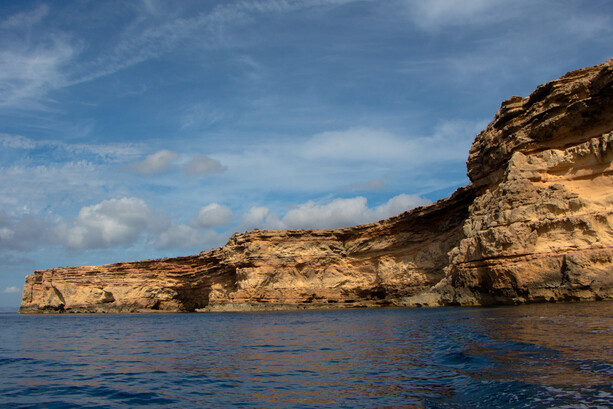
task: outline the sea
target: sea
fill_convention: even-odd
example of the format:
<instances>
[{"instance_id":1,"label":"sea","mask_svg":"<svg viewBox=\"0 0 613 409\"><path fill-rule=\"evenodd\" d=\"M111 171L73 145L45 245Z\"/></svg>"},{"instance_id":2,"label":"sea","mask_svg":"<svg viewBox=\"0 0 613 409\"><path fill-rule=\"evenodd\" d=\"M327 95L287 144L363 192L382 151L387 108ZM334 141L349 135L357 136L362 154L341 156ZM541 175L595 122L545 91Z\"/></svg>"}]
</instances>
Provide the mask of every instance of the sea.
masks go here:
<instances>
[{"instance_id":1,"label":"sea","mask_svg":"<svg viewBox=\"0 0 613 409\"><path fill-rule=\"evenodd\" d=\"M372 309L243 313L212 313L120 315L36 315L0 314L0 408L351 408L613 408L613 302L586 303L525 305L492 308Z\"/></svg>"}]
</instances>

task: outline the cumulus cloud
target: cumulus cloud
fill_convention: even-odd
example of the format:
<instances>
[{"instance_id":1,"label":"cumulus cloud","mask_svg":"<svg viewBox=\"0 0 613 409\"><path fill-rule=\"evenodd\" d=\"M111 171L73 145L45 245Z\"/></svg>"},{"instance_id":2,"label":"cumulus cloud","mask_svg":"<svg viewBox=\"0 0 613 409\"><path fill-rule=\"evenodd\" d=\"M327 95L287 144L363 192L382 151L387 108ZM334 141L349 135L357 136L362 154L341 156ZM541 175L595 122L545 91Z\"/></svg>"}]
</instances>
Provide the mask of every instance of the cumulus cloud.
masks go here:
<instances>
[{"instance_id":1,"label":"cumulus cloud","mask_svg":"<svg viewBox=\"0 0 613 409\"><path fill-rule=\"evenodd\" d=\"M400 194L390 199L385 203L373 209L371 217L373 221L384 219L393 216L397 215L411 209L429 204L430 201L417 195Z\"/></svg>"},{"instance_id":2,"label":"cumulus cloud","mask_svg":"<svg viewBox=\"0 0 613 409\"><path fill-rule=\"evenodd\" d=\"M10 287L6 287L2 292L2 293L7 294L14 294L21 293L21 288L14 286L8 286Z\"/></svg>"},{"instance_id":3,"label":"cumulus cloud","mask_svg":"<svg viewBox=\"0 0 613 409\"><path fill-rule=\"evenodd\" d=\"M180 248L189 248L194 247L203 243L203 240L198 231L190 226L184 225L171 225L169 228L159 234L156 239L155 244L156 247L161 249Z\"/></svg>"},{"instance_id":4,"label":"cumulus cloud","mask_svg":"<svg viewBox=\"0 0 613 409\"><path fill-rule=\"evenodd\" d=\"M212 247L217 247L226 239L225 235L209 230L202 232L201 229L216 223L227 223L227 218L231 216L231 212L226 206L220 205L213 206L209 205L202 208L204 219L202 224L174 224L168 215L160 215L150 208L143 199L132 197L106 200L96 204L81 208L76 218L72 220L62 220L50 228L50 243L59 244L69 249L91 249L108 248L118 246L130 246L142 240L153 245L156 249L191 249L196 248L206 250ZM213 217L206 217L207 213Z\"/></svg>"},{"instance_id":5,"label":"cumulus cloud","mask_svg":"<svg viewBox=\"0 0 613 409\"><path fill-rule=\"evenodd\" d=\"M144 175L148 175L162 173L169 171L171 168L172 163L178 159L178 155L176 152L164 149L148 156L141 162L133 163L127 167L136 172Z\"/></svg>"},{"instance_id":6,"label":"cumulus cloud","mask_svg":"<svg viewBox=\"0 0 613 409\"><path fill-rule=\"evenodd\" d=\"M381 220L401 213L419 206L430 204L428 200L415 195L402 194L392 198L385 203L374 208L368 208L366 197L340 198L325 204L318 204L312 201L301 204L290 210L280 219L266 207L252 207L244 216L241 226L245 228L298 229L317 229L347 227Z\"/></svg>"},{"instance_id":7,"label":"cumulus cloud","mask_svg":"<svg viewBox=\"0 0 613 409\"><path fill-rule=\"evenodd\" d=\"M205 175L210 174L221 173L227 169L218 161L214 159L210 158L205 155L196 155L189 161L185 164L183 168L186 173L190 175Z\"/></svg>"},{"instance_id":8,"label":"cumulus cloud","mask_svg":"<svg viewBox=\"0 0 613 409\"><path fill-rule=\"evenodd\" d=\"M373 209L367 207L367 198L359 197L344 199L336 199L329 203L321 205L310 201L288 211L280 222L287 228L326 228L345 227L380 220L398 214L415 207L429 203L430 202L417 196L403 194L392 198L387 202Z\"/></svg>"},{"instance_id":9,"label":"cumulus cloud","mask_svg":"<svg viewBox=\"0 0 613 409\"><path fill-rule=\"evenodd\" d=\"M69 223L63 222L53 228L53 236L55 240L69 248L78 249L105 248L123 244L129 244L135 242L141 234L156 228L157 217L142 199L131 197L107 200L91 206L83 207L75 220Z\"/></svg>"},{"instance_id":10,"label":"cumulus cloud","mask_svg":"<svg viewBox=\"0 0 613 409\"><path fill-rule=\"evenodd\" d=\"M256 228L262 228L266 224L267 218L270 225L272 215L269 208L262 206L255 206L250 208L248 212L243 215L243 218L239 226L239 230L250 230ZM284 228L278 224L278 221L275 217L272 222L273 226L272 228L276 228L280 229Z\"/></svg>"},{"instance_id":11,"label":"cumulus cloud","mask_svg":"<svg viewBox=\"0 0 613 409\"><path fill-rule=\"evenodd\" d=\"M227 236L222 233L218 233L213 230L208 230L202 233L190 226L181 224L183 225L172 225L166 230L160 233L155 240L155 246L159 249L185 249L198 248L204 250L221 246L227 240Z\"/></svg>"},{"instance_id":12,"label":"cumulus cloud","mask_svg":"<svg viewBox=\"0 0 613 409\"><path fill-rule=\"evenodd\" d=\"M34 215L27 214L19 216L10 216L2 210L0 210L0 249L6 249L24 251L31 250L35 248L44 240L49 224L46 220Z\"/></svg>"},{"instance_id":13,"label":"cumulus cloud","mask_svg":"<svg viewBox=\"0 0 613 409\"><path fill-rule=\"evenodd\" d=\"M346 199L336 199L328 204L322 205L317 204L312 201L307 202L287 212L281 223L289 228L328 228L349 226L365 222L365 215L371 211L367 207L367 199L363 197L357 197Z\"/></svg>"},{"instance_id":14,"label":"cumulus cloud","mask_svg":"<svg viewBox=\"0 0 613 409\"><path fill-rule=\"evenodd\" d=\"M204 228L210 228L227 225L233 220L233 212L227 206L216 203L210 203L200 209L197 217L194 223L197 227Z\"/></svg>"}]
</instances>

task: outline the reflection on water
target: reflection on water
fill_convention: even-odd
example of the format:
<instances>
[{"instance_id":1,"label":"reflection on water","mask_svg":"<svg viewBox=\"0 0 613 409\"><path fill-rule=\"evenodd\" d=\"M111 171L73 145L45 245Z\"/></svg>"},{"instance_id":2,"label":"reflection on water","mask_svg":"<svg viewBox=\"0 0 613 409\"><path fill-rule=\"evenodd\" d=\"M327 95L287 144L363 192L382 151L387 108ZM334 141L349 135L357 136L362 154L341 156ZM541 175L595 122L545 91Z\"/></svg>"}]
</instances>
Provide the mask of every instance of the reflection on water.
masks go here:
<instances>
[{"instance_id":1,"label":"reflection on water","mask_svg":"<svg viewBox=\"0 0 613 409\"><path fill-rule=\"evenodd\" d=\"M36 316L0 315L0 371L5 379L0 388L2 407L135 407L147 405L173 408L206 407L405 407L452 408L475 407L610 407L613 396L613 303L555 304L493 308L404 309L223 314Z\"/></svg>"},{"instance_id":2,"label":"reflection on water","mask_svg":"<svg viewBox=\"0 0 613 409\"><path fill-rule=\"evenodd\" d=\"M554 386L567 384L586 385L613 382L613 303L591 303L586 305L570 304L559 305L549 304L484 311L481 321L490 325L482 331L487 331L490 337L501 343L489 343L481 353L500 357L496 360L511 374L520 373L526 381Z\"/></svg>"}]
</instances>

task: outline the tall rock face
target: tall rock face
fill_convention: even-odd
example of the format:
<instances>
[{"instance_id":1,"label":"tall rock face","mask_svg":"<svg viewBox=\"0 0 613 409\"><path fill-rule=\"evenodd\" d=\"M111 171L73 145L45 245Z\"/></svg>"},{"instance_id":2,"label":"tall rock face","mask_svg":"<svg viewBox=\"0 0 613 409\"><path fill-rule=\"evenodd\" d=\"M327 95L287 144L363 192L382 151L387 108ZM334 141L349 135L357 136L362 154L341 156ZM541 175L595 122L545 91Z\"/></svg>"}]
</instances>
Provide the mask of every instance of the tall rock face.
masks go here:
<instances>
[{"instance_id":1,"label":"tall rock face","mask_svg":"<svg viewBox=\"0 0 613 409\"><path fill-rule=\"evenodd\" d=\"M38 271L27 277L20 312L129 312L251 310L255 309L441 305L477 305L551 301L613 299L613 59L600 65L575 71L537 88L528 98L514 97L504 102L490 125L474 139L467 164L471 185L457 190L451 197L380 222L343 229L275 231L254 231L234 235L224 247L192 256L87 267L69 267Z\"/></svg>"},{"instance_id":2,"label":"tall rock face","mask_svg":"<svg viewBox=\"0 0 613 409\"><path fill-rule=\"evenodd\" d=\"M466 304L505 303L611 298L613 283L613 131L613 59L604 64L571 72L559 79L540 86L528 98L514 97L504 102L492 122L476 138L470 150L467 164L469 177L479 194L469 209L469 215L464 224L464 236L457 247L450 252L450 264L446 269L446 278L436 287L444 296L442 302Z\"/></svg>"}]
</instances>

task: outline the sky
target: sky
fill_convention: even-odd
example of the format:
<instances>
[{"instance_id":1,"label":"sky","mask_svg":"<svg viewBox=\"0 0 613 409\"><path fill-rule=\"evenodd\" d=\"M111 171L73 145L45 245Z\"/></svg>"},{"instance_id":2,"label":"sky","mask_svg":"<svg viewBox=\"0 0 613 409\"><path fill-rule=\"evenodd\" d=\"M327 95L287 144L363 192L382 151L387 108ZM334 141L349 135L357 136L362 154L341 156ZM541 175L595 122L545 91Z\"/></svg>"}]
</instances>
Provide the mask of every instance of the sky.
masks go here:
<instances>
[{"instance_id":1,"label":"sky","mask_svg":"<svg viewBox=\"0 0 613 409\"><path fill-rule=\"evenodd\" d=\"M537 86L577 68L594 65L613 57L613 2L606 0L254 0L198 1L182 0L36 1L0 1L0 307L18 307L25 276L38 269L72 265L87 265L192 254L222 246L233 233L252 229L329 228L373 222L445 197L467 183L465 163L472 139L490 122L502 101L514 95L526 96Z\"/></svg>"}]
</instances>

